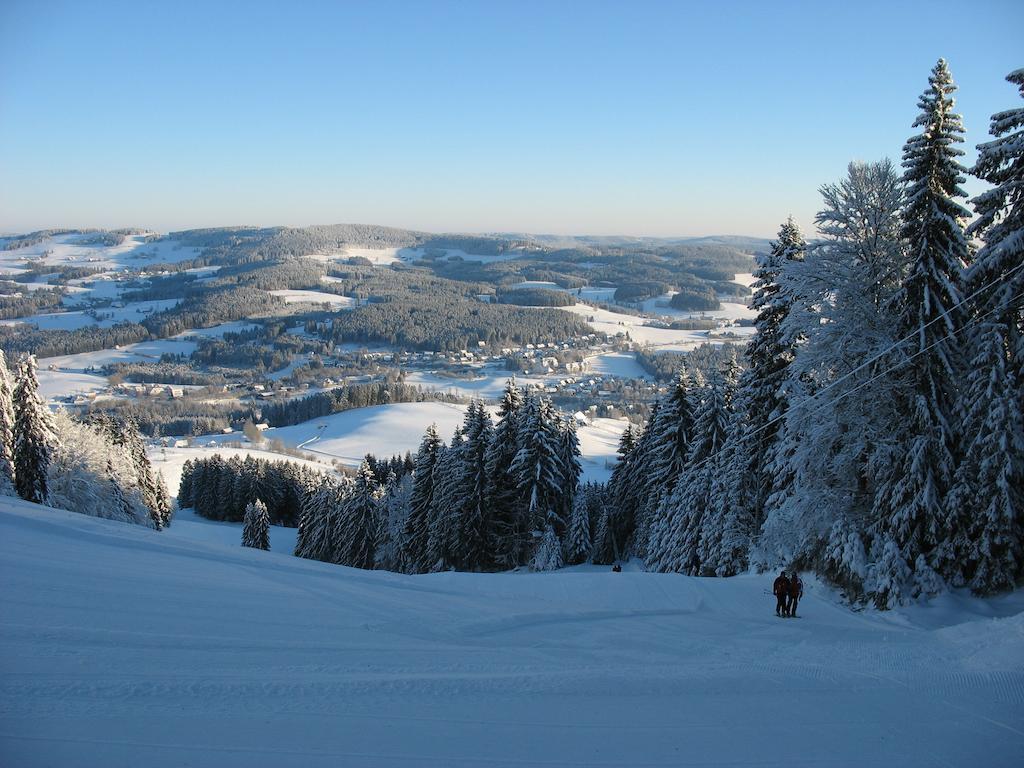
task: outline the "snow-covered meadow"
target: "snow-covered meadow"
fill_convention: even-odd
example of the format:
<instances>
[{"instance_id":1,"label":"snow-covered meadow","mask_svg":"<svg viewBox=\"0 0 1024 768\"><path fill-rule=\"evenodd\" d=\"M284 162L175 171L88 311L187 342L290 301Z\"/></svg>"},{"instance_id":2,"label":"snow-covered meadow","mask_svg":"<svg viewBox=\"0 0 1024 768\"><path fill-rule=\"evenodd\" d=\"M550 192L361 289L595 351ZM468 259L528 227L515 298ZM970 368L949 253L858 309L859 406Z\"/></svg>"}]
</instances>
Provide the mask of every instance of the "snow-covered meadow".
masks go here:
<instances>
[{"instance_id":1,"label":"snow-covered meadow","mask_svg":"<svg viewBox=\"0 0 1024 768\"><path fill-rule=\"evenodd\" d=\"M1024 598L1020 593L985 602L956 596L886 614L853 612L811 580L797 620L776 619L767 591L772 575L711 579L584 566L553 573L396 575L301 560L276 547L269 552L243 549L228 535L240 527L188 520L162 533L2 498L0 502L0 762L13 766L302 766L734 766L1017 766L1024 751Z\"/></svg>"}]
</instances>

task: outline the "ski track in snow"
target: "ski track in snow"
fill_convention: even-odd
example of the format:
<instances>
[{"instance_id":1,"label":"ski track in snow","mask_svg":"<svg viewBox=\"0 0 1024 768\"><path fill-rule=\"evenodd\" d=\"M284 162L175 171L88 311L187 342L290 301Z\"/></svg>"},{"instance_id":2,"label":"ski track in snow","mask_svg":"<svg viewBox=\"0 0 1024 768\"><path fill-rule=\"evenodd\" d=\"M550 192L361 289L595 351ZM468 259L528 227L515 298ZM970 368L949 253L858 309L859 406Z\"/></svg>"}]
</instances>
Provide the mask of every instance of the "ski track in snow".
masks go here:
<instances>
[{"instance_id":1,"label":"ski track in snow","mask_svg":"<svg viewBox=\"0 0 1024 768\"><path fill-rule=\"evenodd\" d=\"M222 544L225 526L202 526L186 517L164 533L42 508L6 497L0 500L0 766L556 766L1016 766L1024 751L1024 594L888 613L850 612L810 578L800 621L778 620L765 589L772 575L717 580L583 566L554 573L404 575L360 571Z\"/></svg>"}]
</instances>

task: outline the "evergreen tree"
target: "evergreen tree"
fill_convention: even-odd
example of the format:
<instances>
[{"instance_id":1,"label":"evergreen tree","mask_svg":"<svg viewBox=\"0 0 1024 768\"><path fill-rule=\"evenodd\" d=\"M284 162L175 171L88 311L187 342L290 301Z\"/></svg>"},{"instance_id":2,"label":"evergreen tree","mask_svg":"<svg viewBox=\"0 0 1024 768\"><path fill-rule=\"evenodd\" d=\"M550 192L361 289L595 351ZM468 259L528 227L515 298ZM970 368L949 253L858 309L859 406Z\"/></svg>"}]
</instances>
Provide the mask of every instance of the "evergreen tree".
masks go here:
<instances>
[{"instance_id":1,"label":"evergreen tree","mask_svg":"<svg viewBox=\"0 0 1024 768\"><path fill-rule=\"evenodd\" d=\"M193 506L193 483L194 465L191 459L184 462L177 498L179 509L189 508Z\"/></svg>"},{"instance_id":2,"label":"evergreen tree","mask_svg":"<svg viewBox=\"0 0 1024 768\"><path fill-rule=\"evenodd\" d=\"M14 433L15 425L13 398L13 387L10 374L4 354L0 349L0 495L15 495Z\"/></svg>"},{"instance_id":3,"label":"evergreen tree","mask_svg":"<svg viewBox=\"0 0 1024 768\"><path fill-rule=\"evenodd\" d=\"M431 425L427 430L416 457L413 478L413 486L410 501L410 509L406 525L403 557L405 562L405 570L410 573L425 572L430 565L427 561L427 550L431 509L434 492L434 471L443 443L438 435L436 425Z\"/></svg>"},{"instance_id":4,"label":"evergreen tree","mask_svg":"<svg viewBox=\"0 0 1024 768\"><path fill-rule=\"evenodd\" d=\"M897 438L900 448L878 498L877 515L907 564L916 562L921 553L930 567L953 585L963 583L962 566L967 550L964 520L945 504L958 460L959 425L957 421L955 382L963 366L957 333L963 325L961 280L970 254L963 226L970 213L956 200L966 196L960 187L965 170L958 161L963 130L960 116L953 112L955 87L945 61L940 59L929 78L929 87L918 102L922 113L913 124L923 132L907 141L904 151L905 182L907 186L903 233L911 260L911 271L904 285L899 330L905 336L913 334L913 342L905 348L907 355L916 355L908 369L910 380L904 405L908 417L906 431Z\"/></svg>"},{"instance_id":5,"label":"evergreen tree","mask_svg":"<svg viewBox=\"0 0 1024 768\"><path fill-rule=\"evenodd\" d=\"M47 475L54 445L53 430L49 411L38 392L38 382L36 374L36 360L34 355L28 355L21 361L13 394L15 416L14 427L14 448L15 486L18 493L25 500L43 504L47 503Z\"/></svg>"},{"instance_id":6,"label":"evergreen tree","mask_svg":"<svg viewBox=\"0 0 1024 768\"><path fill-rule=\"evenodd\" d=\"M585 487L575 497L565 541L564 562L570 565L575 565L585 562L590 556L593 545L591 536L590 513L590 491Z\"/></svg>"},{"instance_id":7,"label":"evergreen tree","mask_svg":"<svg viewBox=\"0 0 1024 768\"><path fill-rule=\"evenodd\" d=\"M532 392L527 394L523 406L517 443L521 446L512 464L512 474L515 478L522 512L528 522L528 530L541 535L547 526L551 526L557 537L564 531L565 522L560 515L559 495L565 478L562 473L559 448L559 437L554 410L549 400L539 397Z\"/></svg>"},{"instance_id":8,"label":"evergreen tree","mask_svg":"<svg viewBox=\"0 0 1024 768\"><path fill-rule=\"evenodd\" d=\"M382 502L382 522L381 533L375 553L375 567L385 570L398 571L402 569L402 556L406 526L409 514L413 481L411 472L398 477L393 472L387 481Z\"/></svg>"},{"instance_id":9,"label":"evergreen tree","mask_svg":"<svg viewBox=\"0 0 1024 768\"><path fill-rule=\"evenodd\" d=\"M380 503L381 493L372 469L365 459L357 473L355 482L343 502L340 518L340 529L337 534L337 542L338 550L335 561L355 568L370 569L374 567L376 545L380 535L381 516Z\"/></svg>"},{"instance_id":10,"label":"evergreen tree","mask_svg":"<svg viewBox=\"0 0 1024 768\"><path fill-rule=\"evenodd\" d=\"M752 530L759 528L764 518L766 504L770 495L780 489L774 481L786 479L787 475L779 475L769 469L775 460L778 432L788 407L785 384L802 334L793 332L793 326L788 321L794 302L790 282L781 279L785 269L795 262L803 262L807 247L802 233L791 217L782 226L766 257L760 262L756 271L751 305L758 313L755 323L756 333L745 349L748 366L741 379L743 421L737 425L736 439L745 442L731 451L731 462L744 462L731 467L730 500L737 505L736 516L749 517Z\"/></svg>"},{"instance_id":11,"label":"evergreen tree","mask_svg":"<svg viewBox=\"0 0 1024 768\"><path fill-rule=\"evenodd\" d=\"M522 393L515 384L514 379L510 379L506 385L499 408L498 417L486 456L485 472L488 479L488 526L487 530L488 548L492 554L495 567L512 568L521 564L527 533L525 522L518 511L517 486L510 469L519 449L520 413L523 401Z\"/></svg>"},{"instance_id":12,"label":"evergreen tree","mask_svg":"<svg viewBox=\"0 0 1024 768\"><path fill-rule=\"evenodd\" d=\"M440 448L433 472L433 492L428 520L427 550L424 565L425 570L436 572L454 569L461 519L465 488L463 483L464 477L463 453L465 448L461 427L457 427L449 446Z\"/></svg>"},{"instance_id":13,"label":"evergreen tree","mask_svg":"<svg viewBox=\"0 0 1024 768\"><path fill-rule=\"evenodd\" d=\"M261 500L257 499L255 501L248 503L245 509L242 542L242 546L266 550L270 550L269 527L269 517L266 505Z\"/></svg>"},{"instance_id":14,"label":"evergreen tree","mask_svg":"<svg viewBox=\"0 0 1024 768\"><path fill-rule=\"evenodd\" d=\"M547 571L556 570L562 567L562 545L552 525L547 525L536 547L530 564L532 569L536 571Z\"/></svg>"},{"instance_id":15,"label":"evergreen tree","mask_svg":"<svg viewBox=\"0 0 1024 768\"><path fill-rule=\"evenodd\" d=\"M489 503L490 491L490 479L487 472L487 460L490 453L494 430L490 417L482 401L473 401L468 408L463 428L465 443L462 453L462 473L461 484L464 495L460 505L461 515L459 540L455 559L460 570L479 570L493 566L487 533L491 527Z\"/></svg>"},{"instance_id":16,"label":"evergreen tree","mask_svg":"<svg viewBox=\"0 0 1024 768\"><path fill-rule=\"evenodd\" d=\"M984 240L967 274L967 291L972 297L967 309L976 325L970 337L974 356L970 361L959 410L964 416L965 456L957 471L947 506L969 520L968 537L971 546L968 580L975 593L988 594L1012 589L1024 574L1024 406L1021 395L1024 382L1024 227L1024 107L996 113L992 118L990 132L996 140L978 146L979 156L972 173L994 186L972 200L977 217L967 232ZM1024 68L1007 76L1024 98Z\"/></svg>"},{"instance_id":17,"label":"evergreen tree","mask_svg":"<svg viewBox=\"0 0 1024 768\"><path fill-rule=\"evenodd\" d=\"M692 575L700 575L702 566L700 555L701 536L705 523L704 518L705 510L712 505L712 489L719 470L717 459L728 435L730 418L729 404L731 399L730 383L726 373L712 368L694 413L694 422L686 468L672 495L665 500L662 524L663 531L657 540L657 546L648 553L649 567L654 570L683 572Z\"/></svg>"}]
</instances>

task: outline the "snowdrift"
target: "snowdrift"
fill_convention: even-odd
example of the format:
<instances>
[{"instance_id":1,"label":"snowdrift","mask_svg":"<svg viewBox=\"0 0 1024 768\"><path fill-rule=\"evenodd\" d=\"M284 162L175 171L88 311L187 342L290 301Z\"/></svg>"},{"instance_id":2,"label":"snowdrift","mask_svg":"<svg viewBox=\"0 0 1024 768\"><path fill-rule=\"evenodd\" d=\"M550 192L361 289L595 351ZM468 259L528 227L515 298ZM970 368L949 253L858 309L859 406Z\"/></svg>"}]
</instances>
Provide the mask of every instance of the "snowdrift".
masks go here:
<instances>
[{"instance_id":1,"label":"snowdrift","mask_svg":"<svg viewBox=\"0 0 1024 768\"><path fill-rule=\"evenodd\" d=\"M0 708L0 766L156 766L739 766L1019 766L1024 747L1024 595L985 602L955 598L893 614L852 613L811 582L798 620L776 619L767 576L718 580L583 567L555 573L401 575L360 571L208 541L190 539L0 498Z\"/></svg>"}]
</instances>

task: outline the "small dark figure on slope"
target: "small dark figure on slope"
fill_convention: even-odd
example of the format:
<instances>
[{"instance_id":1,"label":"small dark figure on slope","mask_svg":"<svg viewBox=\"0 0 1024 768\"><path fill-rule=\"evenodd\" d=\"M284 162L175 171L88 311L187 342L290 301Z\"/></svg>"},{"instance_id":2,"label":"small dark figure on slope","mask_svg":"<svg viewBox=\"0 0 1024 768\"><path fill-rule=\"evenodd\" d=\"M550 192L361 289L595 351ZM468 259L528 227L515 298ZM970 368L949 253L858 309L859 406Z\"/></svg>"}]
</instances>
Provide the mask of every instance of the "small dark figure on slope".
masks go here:
<instances>
[{"instance_id":1,"label":"small dark figure on slope","mask_svg":"<svg viewBox=\"0 0 1024 768\"><path fill-rule=\"evenodd\" d=\"M788 599L787 612L790 617L796 617L797 605L803 594L803 583L799 576L797 571L793 570L788 583Z\"/></svg>"},{"instance_id":2,"label":"small dark figure on slope","mask_svg":"<svg viewBox=\"0 0 1024 768\"><path fill-rule=\"evenodd\" d=\"M781 617L785 617L789 615L788 610L788 599L790 586L790 582L784 569L773 583L773 593L777 599L776 614Z\"/></svg>"}]
</instances>

